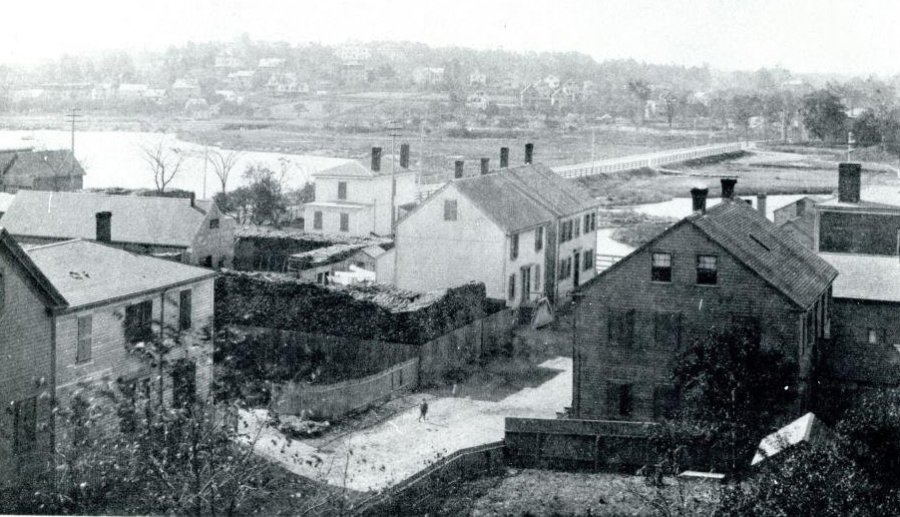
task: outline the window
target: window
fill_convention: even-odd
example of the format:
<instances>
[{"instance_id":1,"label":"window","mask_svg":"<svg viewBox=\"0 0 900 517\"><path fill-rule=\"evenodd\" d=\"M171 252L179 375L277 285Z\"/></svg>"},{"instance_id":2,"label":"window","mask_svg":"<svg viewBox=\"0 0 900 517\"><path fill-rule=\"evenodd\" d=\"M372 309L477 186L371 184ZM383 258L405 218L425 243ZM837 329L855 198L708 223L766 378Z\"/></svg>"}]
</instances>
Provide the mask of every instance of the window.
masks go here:
<instances>
[{"instance_id":1,"label":"window","mask_svg":"<svg viewBox=\"0 0 900 517\"><path fill-rule=\"evenodd\" d=\"M5 305L5 280L4 271L0 268L0 313L2 313Z\"/></svg>"},{"instance_id":2,"label":"window","mask_svg":"<svg viewBox=\"0 0 900 517\"><path fill-rule=\"evenodd\" d=\"M681 324L681 317L680 313L655 312L654 315L654 340L657 347L673 350L678 348L680 344Z\"/></svg>"},{"instance_id":3,"label":"window","mask_svg":"<svg viewBox=\"0 0 900 517\"><path fill-rule=\"evenodd\" d=\"M574 225L574 236L577 237L580 235L580 224L581 220L580 218L576 218L573 223Z\"/></svg>"},{"instance_id":4,"label":"window","mask_svg":"<svg viewBox=\"0 0 900 517\"><path fill-rule=\"evenodd\" d=\"M92 332L92 315L82 316L77 318L77 340L76 363L83 363L91 360Z\"/></svg>"},{"instance_id":5,"label":"window","mask_svg":"<svg viewBox=\"0 0 900 517\"><path fill-rule=\"evenodd\" d=\"M592 231L596 230L597 226L596 219L597 218L597 214L592 212L591 217L591 231Z\"/></svg>"},{"instance_id":6,"label":"window","mask_svg":"<svg viewBox=\"0 0 900 517\"><path fill-rule=\"evenodd\" d=\"M535 251L540 251L543 246L543 237L544 231L543 227L540 227L535 230Z\"/></svg>"},{"instance_id":7,"label":"window","mask_svg":"<svg viewBox=\"0 0 900 517\"><path fill-rule=\"evenodd\" d=\"M210 268L213 266L213 256L209 255L203 258L201 262L201 266L205 267Z\"/></svg>"},{"instance_id":8,"label":"window","mask_svg":"<svg viewBox=\"0 0 900 517\"><path fill-rule=\"evenodd\" d=\"M220 226L220 220L217 218L213 218L209 220L209 229L213 230L214 229L218 229Z\"/></svg>"},{"instance_id":9,"label":"window","mask_svg":"<svg viewBox=\"0 0 900 517\"><path fill-rule=\"evenodd\" d=\"M584 252L583 257L583 265L582 269L585 271L592 269L594 261L594 253L592 249L589 249Z\"/></svg>"},{"instance_id":10,"label":"window","mask_svg":"<svg viewBox=\"0 0 900 517\"><path fill-rule=\"evenodd\" d=\"M559 280L563 280L569 278L571 274L572 257L560 260L559 267L560 272L559 276Z\"/></svg>"},{"instance_id":11,"label":"window","mask_svg":"<svg viewBox=\"0 0 900 517\"><path fill-rule=\"evenodd\" d=\"M655 282L671 282L672 276L672 267L671 254L667 253L651 253L651 280Z\"/></svg>"},{"instance_id":12,"label":"window","mask_svg":"<svg viewBox=\"0 0 900 517\"><path fill-rule=\"evenodd\" d=\"M36 439L36 397L31 397L15 402L13 405L14 429L13 443L15 452L19 454L25 454L34 450Z\"/></svg>"},{"instance_id":13,"label":"window","mask_svg":"<svg viewBox=\"0 0 900 517\"><path fill-rule=\"evenodd\" d=\"M607 385L607 413L611 416L629 417L632 413L633 405L632 386L629 384L610 382Z\"/></svg>"},{"instance_id":14,"label":"window","mask_svg":"<svg viewBox=\"0 0 900 517\"><path fill-rule=\"evenodd\" d=\"M871 329L867 329L867 344L877 344L880 342L879 335L880 334L878 330L869 328Z\"/></svg>"},{"instance_id":15,"label":"window","mask_svg":"<svg viewBox=\"0 0 900 517\"><path fill-rule=\"evenodd\" d=\"M325 271L327 272L323 272L317 273L316 280L318 284L324 285L329 283L330 273L330 272Z\"/></svg>"},{"instance_id":16,"label":"window","mask_svg":"<svg viewBox=\"0 0 900 517\"><path fill-rule=\"evenodd\" d=\"M717 257L708 255L697 255L697 284L702 285L717 285Z\"/></svg>"},{"instance_id":17,"label":"window","mask_svg":"<svg viewBox=\"0 0 900 517\"><path fill-rule=\"evenodd\" d=\"M585 233L591 231L591 214L585 214L584 217L584 225L583 223Z\"/></svg>"},{"instance_id":18,"label":"window","mask_svg":"<svg viewBox=\"0 0 900 517\"><path fill-rule=\"evenodd\" d=\"M509 279L508 292L508 296L510 300L514 300L515 296L516 286L516 275L510 275Z\"/></svg>"},{"instance_id":19,"label":"window","mask_svg":"<svg viewBox=\"0 0 900 517\"><path fill-rule=\"evenodd\" d=\"M348 232L349 230L349 214L345 213L340 213L340 231L344 232Z\"/></svg>"},{"instance_id":20,"label":"window","mask_svg":"<svg viewBox=\"0 0 900 517\"><path fill-rule=\"evenodd\" d=\"M345 182L338 182L338 199L341 200L346 200L347 198L347 183Z\"/></svg>"},{"instance_id":21,"label":"window","mask_svg":"<svg viewBox=\"0 0 900 517\"><path fill-rule=\"evenodd\" d=\"M189 289L180 291L179 296L179 329L183 331L191 328L192 324L192 291Z\"/></svg>"},{"instance_id":22,"label":"window","mask_svg":"<svg viewBox=\"0 0 900 517\"><path fill-rule=\"evenodd\" d=\"M510 238L510 260L514 260L518 258L519 244L519 234L513 234Z\"/></svg>"},{"instance_id":23,"label":"window","mask_svg":"<svg viewBox=\"0 0 900 517\"><path fill-rule=\"evenodd\" d=\"M458 217L457 206L457 200L444 200L444 221L456 221Z\"/></svg>"},{"instance_id":24,"label":"window","mask_svg":"<svg viewBox=\"0 0 900 517\"><path fill-rule=\"evenodd\" d=\"M541 267L539 263L534 266L534 282L533 280L534 289L537 293L541 291Z\"/></svg>"},{"instance_id":25,"label":"window","mask_svg":"<svg viewBox=\"0 0 900 517\"><path fill-rule=\"evenodd\" d=\"M635 309L610 309L608 316L608 338L610 344L616 346L631 347L633 343L634 333Z\"/></svg>"},{"instance_id":26,"label":"window","mask_svg":"<svg viewBox=\"0 0 900 517\"><path fill-rule=\"evenodd\" d=\"M323 225L323 216L321 211L314 211L313 229L320 230L321 230Z\"/></svg>"},{"instance_id":27,"label":"window","mask_svg":"<svg viewBox=\"0 0 900 517\"><path fill-rule=\"evenodd\" d=\"M126 338L130 343L134 343L145 340L150 338L152 334L152 300L147 300L136 304L128 305L125 312L125 330Z\"/></svg>"}]
</instances>

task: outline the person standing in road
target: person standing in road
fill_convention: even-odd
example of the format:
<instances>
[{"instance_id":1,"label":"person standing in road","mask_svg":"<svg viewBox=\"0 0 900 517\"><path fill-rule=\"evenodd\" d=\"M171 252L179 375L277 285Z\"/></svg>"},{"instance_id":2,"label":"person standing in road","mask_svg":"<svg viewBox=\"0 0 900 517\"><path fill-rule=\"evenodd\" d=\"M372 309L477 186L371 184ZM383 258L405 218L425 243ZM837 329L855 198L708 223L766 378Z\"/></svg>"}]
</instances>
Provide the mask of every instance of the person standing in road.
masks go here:
<instances>
[{"instance_id":1,"label":"person standing in road","mask_svg":"<svg viewBox=\"0 0 900 517\"><path fill-rule=\"evenodd\" d=\"M426 417L428 409L428 405L425 399L423 399L421 404L420 407L420 415L418 419L418 421L426 421Z\"/></svg>"}]
</instances>

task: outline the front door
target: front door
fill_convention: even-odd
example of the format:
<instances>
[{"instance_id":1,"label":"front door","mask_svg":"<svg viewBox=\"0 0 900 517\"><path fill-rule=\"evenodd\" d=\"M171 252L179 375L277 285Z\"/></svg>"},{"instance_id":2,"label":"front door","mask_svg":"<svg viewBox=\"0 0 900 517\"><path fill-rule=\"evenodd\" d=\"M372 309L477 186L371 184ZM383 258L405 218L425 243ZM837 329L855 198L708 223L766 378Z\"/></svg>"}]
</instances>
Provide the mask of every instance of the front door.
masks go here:
<instances>
[{"instance_id":1,"label":"front door","mask_svg":"<svg viewBox=\"0 0 900 517\"><path fill-rule=\"evenodd\" d=\"M525 266L520 268L522 280L521 285L522 285L521 294L521 302L526 303L529 299L531 288L531 266Z\"/></svg>"},{"instance_id":2,"label":"front door","mask_svg":"<svg viewBox=\"0 0 900 517\"><path fill-rule=\"evenodd\" d=\"M580 265L580 252L576 250L573 256L573 287L579 287L580 273L581 268Z\"/></svg>"}]
</instances>

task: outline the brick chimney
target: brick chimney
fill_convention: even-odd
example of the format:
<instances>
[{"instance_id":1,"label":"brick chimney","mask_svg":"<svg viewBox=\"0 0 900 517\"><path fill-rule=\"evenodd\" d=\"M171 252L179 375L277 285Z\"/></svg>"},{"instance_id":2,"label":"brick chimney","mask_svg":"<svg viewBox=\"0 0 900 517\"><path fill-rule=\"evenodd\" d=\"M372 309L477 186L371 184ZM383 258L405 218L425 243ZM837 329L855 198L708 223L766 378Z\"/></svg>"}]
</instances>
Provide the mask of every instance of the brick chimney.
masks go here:
<instances>
[{"instance_id":1,"label":"brick chimney","mask_svg":"<svg viewBox=\"0 0 900 517\"><path fill-rule=\"evenodd\" d=\"M454 178L458 179L463 177L464 173L464 161L462 160L456 160L455 163L454 174Z\"/></svg>"},{"instance_id":2,"label":"brick chimney","mask_svg":"<svg viewBox=\"0 0 900 517\"><path fill-rule=\"evenodd\" d=\"M860 201L861 179L861 165L858 163L839 163L839 174L838 197L839 202L850 203L857 203Z\"/></svg>"},{"instance_id":3,"label":"brick chimney","mask_svg":"<svg viewBox=\"0 0 900 517\"><path fill-rule=\"evenodd\" d=\"M805 213L807 205L807 202L805 198L800 198L796 203L796 214L797 216L801 216Z\"/></svg>"},{"instance_id":4,"label":"brick chimney","mask_svg":"<svg viewBox=\"0 0 900 517\"><path fill-rule=\"evenodd\" d=\"M525 157L524 164L533 164L534 143L525 143Z\"/></svg>"},{"instance_id":5,"label":"brick chimney","mask_svg":"<svg viewBox=\"0 0 900 517\"><path fill-rule=\"evenodd\" d=\"M757 209L763 217L767 217L767 194L763 193L757 193Z\"/></svg>"},{"instance_id":6,"label":"brick chimney","mask_svg":"<svg viewBox=\"0 0 900 517\"><path fill-rule=\"evenodd\" d=\"M410 150L410 146L407 142L400 145L400 167L403 169L408 169L409 167Z\"/></svg>"},{"instance_id":7,"label":"brick chimney","mask_svg":"<svg viewBox=\"0 0 900 517\"><path fill-rule=\"evenodd\" d=\"M379 172L381 164L381 157L382 147L372 147L371 154L371 170L374 172Z\"/></svg>"},{"instance_id":8,"label":"brick chimney","mask_svg":"<svg viewBox=\"0 0 900 517\"><path fill-rule=\"evenodd\" d=\"M723 201L727 199L733 199L734 197L735 184L737 183L737 179L733 178L724 178L720 179L722 192L721 196Z\"/></svg>"},{"instance_id":9,"label":"brick chimney","mask_svg":"<svg viewBox=\"0 0 900 517\"><path fill-rule=\"evenodd\" d=\"M500 168L507 168L509 164L509 147L500 147Z\"/></svg>"},{"instance_id":10,"label":"brick chimney","mask_svg":"<svg viewBox=\"0 0 900 517\"><path fill-rule=\"evenodd\" d=\"M481 175L485 175L489 173L489 165L490 159L488 158L483 157L480 162L481 164Z\"/></svg>"},{"instance_id":11,"label":"brick chimney","mask_svg":"<svg viewBox=\"0 0 900 517\"><path fill-rule=\"evenodd\" d=\"M695 212L706 213L706 203L708 192L708 188L694 188L690 191L692 199L692 210Z\"/></svg>"},{"instance_id":12,"label":"brick chimney","mask_svg":"<svg viewBox=\"0 0 900 517\"><path fill-rule=\"evenodd\" d=\"M96 222L96 241L106 243L111 242L111 212L105 211L107 212L99 212L95 214Z\"/></svg>"}]
</instances>

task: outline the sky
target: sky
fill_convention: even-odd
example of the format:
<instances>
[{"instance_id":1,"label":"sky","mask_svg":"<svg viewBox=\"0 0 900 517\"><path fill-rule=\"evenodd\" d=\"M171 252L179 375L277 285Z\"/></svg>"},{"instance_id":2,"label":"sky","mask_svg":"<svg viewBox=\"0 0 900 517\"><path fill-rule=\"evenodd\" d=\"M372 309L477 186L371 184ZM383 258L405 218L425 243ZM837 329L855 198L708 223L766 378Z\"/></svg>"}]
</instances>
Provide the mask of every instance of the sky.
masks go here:
<instances>
[{"instance_id":1,"label":"sky","mask_svg":"<svg viewBox=\"0 0 900 517\"><path fill-rule=\"evenodd\" d=\"M599 60L625 58L659 64L708 65L723 70L754 70L761 67L783 66L793 72L892 75L900 72L900 1L892 0L476 0L29 0L4 3L0 36L0 62L22 64L72 54L94 53L111 50L158 50L192 41L230 41L245 33L255 40L340 44L350 41L413 40L435 46L456 46L527 51L579 51Z\"/></svg>"}]
</instances>

